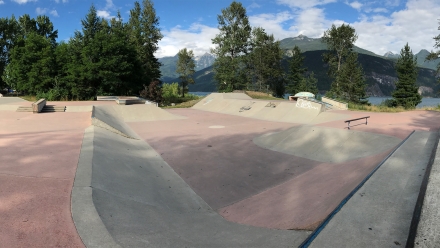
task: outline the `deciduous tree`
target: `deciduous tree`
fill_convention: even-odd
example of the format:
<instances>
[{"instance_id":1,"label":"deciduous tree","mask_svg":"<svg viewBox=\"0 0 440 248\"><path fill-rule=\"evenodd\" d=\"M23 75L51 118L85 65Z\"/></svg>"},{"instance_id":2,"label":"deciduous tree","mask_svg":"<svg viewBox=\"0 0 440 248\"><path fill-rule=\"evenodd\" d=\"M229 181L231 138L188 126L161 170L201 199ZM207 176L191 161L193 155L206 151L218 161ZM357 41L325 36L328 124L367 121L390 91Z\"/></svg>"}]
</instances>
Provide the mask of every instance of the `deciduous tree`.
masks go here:
<instances>
[{"instance_id":1,"label":"deciduous tree","mask_svg":"<svg viewBox=\"0 0 440 248\"><path fill-rule=\"evenodd\" d=\"M350 54L354 45L354 43L357 39L357 35L354 28L344 24L338 27L333 24L329 30L325 31L323 36L322 41L327 44L329 52L323 55L323 59L329 66L328 75L336 80L332 83L330 91L338 97L341 97L343 93L341 90L342 87L339 83L337 79L339 73L346 59Z\"/></svg>"},{"instance_id":2,"label":"deciduous tree","mask_svg":"<svg viewBox=\"0 0 440 248\"><path fill-rule=\"evenodd\" d=\"M182 97L184 97L184 93L188 84L194 84L195 82L192 76L195 72L195 70L194 55L192 50L188 50L185 48L178 52L178 56L177 67L176 72L181 75L178 77L181 79L182 93Z\"/></svg>"},{"instance_id":3,"label":"deciduous tree","mask_svg":"<svg viewBox=\"0 0 440 248\"><path fill-rule=\"evenodd\" d=\"M440 50L436 51L431 51L431 52L426 58L426 60L435 60L439 58L440 58ZM440 49L440 34L433 38L435 42L434 48L439 49ZM437 75L440 74L440 62L437 66ZM438 30L440 30L440 26L439 25ZM440 83L440 76L438 79ZM440 25L440 20L439 23Z\"/></svg>"},{"instance_id":4,"label":"deciduous tree","mask_svg":"<svg viewBox=\"0 0 440 248\"><path fill-rule=\"evenodd\" d=\"M215 78L218 84L218 91L229 91L245 89L247 77L245 71L245 56L249 50L249 41L251 33L251 29L247 15L246 10L241 3L233 1L229 7L221 10L222 14L217 16L218 26L220 32L211 42L217 47L211 51L216 57L213 67L215 74Z\"/></svg>"}]
</instances>

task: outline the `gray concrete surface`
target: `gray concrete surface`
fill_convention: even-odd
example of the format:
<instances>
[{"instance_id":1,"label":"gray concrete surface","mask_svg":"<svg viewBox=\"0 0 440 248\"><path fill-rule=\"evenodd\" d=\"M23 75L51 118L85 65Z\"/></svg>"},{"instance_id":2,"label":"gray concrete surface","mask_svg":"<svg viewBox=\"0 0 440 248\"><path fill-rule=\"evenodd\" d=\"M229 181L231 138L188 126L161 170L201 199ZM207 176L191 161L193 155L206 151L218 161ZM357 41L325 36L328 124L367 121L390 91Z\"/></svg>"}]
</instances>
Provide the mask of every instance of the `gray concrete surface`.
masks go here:
<instances>
[{"instance_id":1,"label":"gray concrete surface","mask_svg":"<svg viewBox=\"0 0 440 248\"><path fill-rule=\"evenodd\" d=\"M93 142L89 139L83 139L93 148L91 185L94 205L104 225L117 244L123 247L296 247L307 237L310 232L260 228L242 225L226 221L206 204L175 172L161 157L158 153L145 142L141 140L129 139L101 128L94 127ZM72 200L80 202L76 197L88 197L88 194L75 194ZM91 172L83 173L77 175L89 175ZM83 208L93 208L89 204ZM88 235L80 237L86 239Z\"/></svg>"},{"instance_id":2,"label":"gray concrete surface","mask_svg":"<svg viewBox=\"0 0 440 248\"><path fill-rule=\"evenodd\" d=\"M125 137L133 139L137 139L139 138L137 134L131 130L131 129L123 120L112 106L93 106L92 117L92 125L106 129L114 133L116 133Z\"/></svg>"},{"instance_id":3,"label":"gray concrete surface","mask_svg":"<svg viewBox=\"0 0 440 248\"><path fill-rule=\"evenodd\" d=\"M440 247L440 179L440 146L438 146L436 152L434 162L432 166L424 199L420 219L417 230L416 238L414 243L414 247L424 247L428 248L435 247Z\"/></svg>"},{"instance_id":4,"label":"gray concrete surface","mask_svg":"<svg viewBox=\"0 0 440 248\"><path fill-rule=\"evenodd\" d=\"M93 106L91 105L87 106L66 106L66 108L65 112L92 112L93 110Z\"/></svg>"},{"instance_id":5,"label":"gray concrete surface","mask_svg":"<svg viewBox=\"0 0 440 248\"><path fill-rule=\"evenodd\" d=\"M242 93L212 93L192 107L194 109L212 112L248 117L262 120L282 122L293 123L301 123L303 124L310 123L316 118L315 124L319 121L324 122L331 120L341 119L345 116L336 114L332 117L326 116L328 118L317 118L325 108L324 106L318 103L309 101L303 99L299 99L298 102L281 100L272 101L268 100L260 100L252 99L248 96Z\"/></svg>"},{"instance_id":6,"label":"gray concrete surface","mask_svg":"<svg viewBox=\"0 0 440 248\"><path fill-rule=\"evenodd\" d=\"M21 102L25 102L27 101L23 99L18 97L0 97L0 105L4 104L8 104Z\"/></svg>"},{"instance_id":7,"label":"gray concrete surface","mask_svg":"<svg viewBox=\"0 0 440 248\"><path fill-rule=\"evenodd\" d=\"M413 213L423 178L435 141L436 134L432 132L416 131L373 175L330 221L313 242L310 247L400 247L405 246L408 236Z\"/></svg>"},{"instance_id":8,"label":"gray concrete surface","mask_svg":"<svg viewBox=\"0 0 440 248\"><path fill-rule=\"evenodd\" d=\"M92 199L92 189L91 185L92 171L93 147L94 129L97 127L91 126L86 129L84 136L73 188L72 190L71 203L72 218L73 218L76 228L85 246L89 248L115 248L120 247L113 239L107 230L97 212Z\"/></svg>"},{"instance_id":9,"label":"gray concrete surface","mask_svg":"<svg viewBox=\"0 0 440 248\"><path fill-rule=\"evenodd\" d=\"M253 139L254 143L261 147L272 150L296 156L327 163L340 163L369 156L383 152L392 148L399 144L402 141L396 137L372 133L363 132L351 130L346 130L326 127L302 125L304 126L296 126L284 131L262 135Z\"/></svg>"}]
</instances>

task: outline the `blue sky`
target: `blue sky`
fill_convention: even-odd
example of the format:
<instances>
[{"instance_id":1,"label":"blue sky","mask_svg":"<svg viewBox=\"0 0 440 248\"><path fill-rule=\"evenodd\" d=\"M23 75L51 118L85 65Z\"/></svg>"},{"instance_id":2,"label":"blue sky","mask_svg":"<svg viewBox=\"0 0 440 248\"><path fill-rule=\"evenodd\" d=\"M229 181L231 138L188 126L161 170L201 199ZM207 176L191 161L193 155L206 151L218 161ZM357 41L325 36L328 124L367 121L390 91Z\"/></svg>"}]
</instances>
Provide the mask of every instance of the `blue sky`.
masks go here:
<instances>
[{"instance_id":1,"label":"blue sky","mask_svg":"<svg viewBox=\"0 0 440 248\"><path fill-rule=\"evenodd\" d=\"M355 28L359 37L355 45L382 55L389 50L397 54L407 41L415 54L422 49L432 50L434 43L433 37L439 35L440 0L263 0L244 0L240 1L246 9L251 25L264 27L268 33L272 33L279 40L301 34L314 38L320 37L333 24L339 25L343 23L349 24ZM218 31L217 26L217 15L221 13L221 9L228 7L232 1L220 0L155 0L154 4L156 12L160 19L160 26L164 37L159 44L160 50L156 53L156 57L172 56L185 47L194 50L196 56L208 52L212 45L211 40ZM85 16L93 2L101 17L110 18L120 11L124 19L128 21L128 11L133 8L134 1L110 0L96 0L92 1L78 0L0 0L0 17L9 17L13 14L17 17L26 13L34 17L40 14L48 15L59 32L59 40L68 40L73 34L75 30L81 30L81 21Z\"/></svg>"}]
</instances>

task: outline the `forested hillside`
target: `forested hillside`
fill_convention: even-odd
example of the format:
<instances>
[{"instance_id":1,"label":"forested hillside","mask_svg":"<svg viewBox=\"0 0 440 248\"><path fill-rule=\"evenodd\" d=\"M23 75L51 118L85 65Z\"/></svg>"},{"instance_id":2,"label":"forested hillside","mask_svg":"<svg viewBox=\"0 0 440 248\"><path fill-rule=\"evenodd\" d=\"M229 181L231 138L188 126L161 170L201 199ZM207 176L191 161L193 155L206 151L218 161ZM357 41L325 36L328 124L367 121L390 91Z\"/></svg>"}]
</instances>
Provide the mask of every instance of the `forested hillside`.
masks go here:
<instances>
[{"instance_id":1,"label":"forested hillside","mask_svg":"<svg viewBox=\"0 0 440 248\"><path fill-rule=\"evenodd\" d=\"M371 96L390 96L394 89L397 78L396 72L394 66L395 62L387 59L376 56L372 56L364 54L359 54L358 60L362 66L366 76L367 88L367 94ZM331 80L327 74L328 66L322 61L322 55L325 51L321 50L319 51L309 51L304 53L304 66L307 67L309 72L314 72L315 76L318 80L318 88L321 93L323 93L330 89ZM440 86L436 82L434 70L423 68L419 68L419 72L417 80L418 86L422 86L424 96L433 96L440 90ZM203 91L207 92L216 91L216 84L213 78L212 68L210 67L203 70L196 72L194 76L196 84L190 85L189 90L192 91ZM288 59L286 56L283 60L283 66L285 69L286 74ZM171 80L167 82L177 82L178 78Z\"/></svg>"}]
</instances>

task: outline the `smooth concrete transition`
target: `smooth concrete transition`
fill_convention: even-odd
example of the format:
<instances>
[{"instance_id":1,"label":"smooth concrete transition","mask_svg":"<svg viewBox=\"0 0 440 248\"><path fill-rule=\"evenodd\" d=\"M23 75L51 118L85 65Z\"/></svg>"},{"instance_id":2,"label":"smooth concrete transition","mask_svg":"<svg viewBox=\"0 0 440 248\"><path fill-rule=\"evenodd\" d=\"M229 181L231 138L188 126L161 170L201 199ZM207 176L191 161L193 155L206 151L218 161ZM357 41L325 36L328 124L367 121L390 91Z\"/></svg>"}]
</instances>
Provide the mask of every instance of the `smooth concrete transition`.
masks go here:
<instances>
[{"instance_id":1,"label":"smooth concrete transition","mask_svg":"<svg viewBox=\"0 0 440 248\"><path fill-rule=\"evenodd\" d=\"M128 138L138 139L137 134L131 130L131 128L124 122L160 121L158 120L171 120L184 119L185 117L174 115L158 107L151 105L131 105L127 106L94 106L92 113L92 124L96 126L101 127Z\"/></svg>"},{"instance_id":2,"label":"smooth concrete transition","mask_svg":"<svg viewBox=\"0 0 440 248\"><path fill-rule=\"evenodd\" d=\"M131 139L138 139L137 134L132 131L118 114L114 107L115 106L94 106L92 113L92 125L99 127L104 128L110 131Z\"/></svg>"},{"instance_id":3,"label":"smooth concrete transition","mask_svg":"<svg viewBox=\"0 0 440 248\"><path fill-rule=\"evenodd\" d=\"M416 131L373 175L328 223L309 247L397 247L406 245L412 218L424 173L437 137L435 132Z\"/></svg>"},{"instance_id":4,"label":"smooth concrete transition","mask_svg":"<svg viewBox=\"0 0 440 248\"><path fill-rule=\"evenodd\" d=\"M309 232L299 231L273 230L242 225L226 221L203 201L161 157L161 156L144 141L129 139L100 128L94 127L93 141L92 176L93 202L102 221L116 243L124 247L296 247L308 236ZM81 235L85 243L87 238Z\"/></svg>"},{"instance_id":5,"label":"smooth concrete transition","mask_svg":"<svg viewBox=\"0 0 440 248\"><path fill-rule=\"evenodd\" d=\"M235 115L263 120L271 121L306 124L312 122L318 115L324 111L325 106L321 104L303 99L298 99L298 101L280 101L258 100L252 99L244 93L213 93L192 107L195 109L226 114ZM339 116L338 117L343 118L343 116Z\"/></svg>"},{"instance_id":6,"label":"smooth concrete transition","mask_svg":"<svg viewBox=\"0 0 440 248\"><path fill-rule=\"evenodd\" d=\"M261 147L275 151L289 154L300 157L327 163L338 163L369 156L377 154L390 149L399 144L401 140L395 137L378 134L349 130L351 131L325 127L309 126L296 126L287 130L276 133L271 133L260 136L253 139L254 143Z\"/></svg>"},{"instance_id":7,"label":"smooth concrete transition","mask_svg":"<svg viewBox=\"0 0 440 248\"><path fill-rule=\"evenodd\" d=\"M120 247L114 240L107 230L95 208L92 197L92 184L91 186L92 176L93 152L94 151L93 144L95 126L90 126L85 131L81 149L81 151L72 192L71 200L72 215L76 228L85 246L89 248L100 247L105 247L114 248Z\"/></svg>"},{"instance_id":8,"label":"smooth concrete transition","mask_svg":"<svg viewBox=\"0 0 440 248\"><path fill-rule=\"evenodd\" d=\"M440 247L440 208L440 146L438 146L436 152L435 158L432 166L429 178L422 209L418 226L415 240L414 247L424 247L422 248Z\"/></svg>"}]
</instances>

